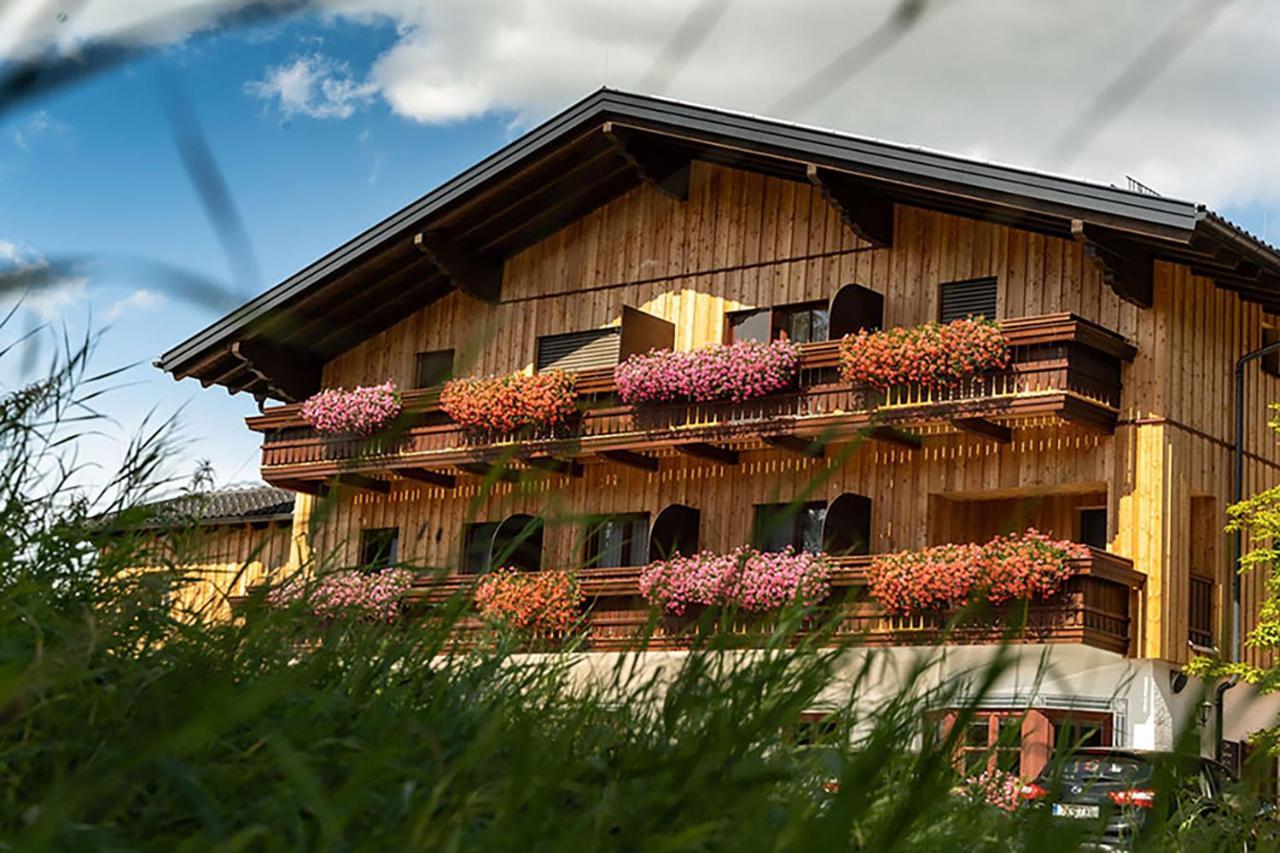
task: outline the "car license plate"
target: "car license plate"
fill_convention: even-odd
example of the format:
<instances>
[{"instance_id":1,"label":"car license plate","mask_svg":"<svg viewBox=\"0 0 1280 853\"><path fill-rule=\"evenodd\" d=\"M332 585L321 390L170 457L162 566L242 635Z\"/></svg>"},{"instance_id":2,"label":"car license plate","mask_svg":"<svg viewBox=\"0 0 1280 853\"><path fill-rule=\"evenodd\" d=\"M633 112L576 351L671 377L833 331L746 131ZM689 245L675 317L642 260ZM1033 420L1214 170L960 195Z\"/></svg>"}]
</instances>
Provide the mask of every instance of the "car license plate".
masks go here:
<instances>
[{"instance_id":1,"label":"car license plate","mask_svg":"<svg viewBox=\"0 0 1280 853\"><path fill-rule=\"evenodd\" d=\"M1099 805L1054 803L1052 807L1052 815L1062 817L1080 819L1089 819L1098 818L1100 814L1100 809Z\"/></svg>"}]
</instances>

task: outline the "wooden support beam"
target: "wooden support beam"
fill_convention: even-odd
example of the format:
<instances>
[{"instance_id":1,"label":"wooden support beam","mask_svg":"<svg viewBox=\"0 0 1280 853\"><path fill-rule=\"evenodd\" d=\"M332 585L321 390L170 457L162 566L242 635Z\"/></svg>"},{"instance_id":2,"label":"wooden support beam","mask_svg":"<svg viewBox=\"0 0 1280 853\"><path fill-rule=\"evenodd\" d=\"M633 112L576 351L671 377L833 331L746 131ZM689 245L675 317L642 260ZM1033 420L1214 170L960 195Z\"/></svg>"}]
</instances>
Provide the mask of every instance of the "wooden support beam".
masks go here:
<instances>
[{"instance_id":1,"label":"wooden support beam","mask_svg":"<svg viewBox=\"0 0 1280 853\"><path fill-rule=\"evenodd\" d=\"M503 267L502 260L473 252L442 235L424 231L414 235L414 246L432 261L451 281L456 288L479 300L491 303L497 303L501 290Z\"/></svg>"},{"instance_id":2,"label":"wooden support beam","mask_svg":"<svg viewBox=\"0 0 1280 853\"><path fill-rule=\"evenodd\" d=\"M323 498L329 494L329 487L324 481L316 480L281 478L270 478L265 480L271 485L288 490Z\"/></svg>"},{"instance_id":3,"label":"wooden support beam","mask_svg":"<svg viewBox=\"0 0 1280 853\"><path fill-rule=\"evenodd\" d=\"M892 246L894 230L894 205L890 198L877 190L846 175L810 164L806 170L809 181L821 191L824 197L840 215L843 222L857 237L877 247L887 248Z\"/></svg>"},{"instance_id":4,"label":"wooden support beam","mask_svg":"<svg viewBox=\"0 0 1280 853\"><path fill-rule=\"evenodd\" d=\"M533 468L573 477L581 477L583 473L583 467L581 463L570 460L563 460L548 456L535 456L522 459L526 464Z\"/></svg>"},{"instance_id":5,"label":"wooden support beam","mask_svg":"<svg viewBox=\"0 0 1280 853\"><path fill-rule=\"evenodd\" d=\"M457 465L460 470L478 476L487 478L496 470L496 479L508 482L519 482L521 478L520 472L504 465L500 467L492 463L480 462L464 462Z\"/></svg>"},{"instance_id":6,"label":"wooden support beam","mask_svg":"<svg viewBox=\"0 0 1280 853\"><path fill-rule=\"evenodd\" d=\"M451 489L456 486L456 477L450 474L418 467L400 467L390 469L392 474L402 478L442 488Z\"/></svg>"},{"instance_id":7,"label":"wooden support beam","mask_svg":"<svg viewBox=\"0 0 1280 853\"><path fill-rule=\"evenodd\" d=\"M669 197L683 202L688 200L692 156L669 143L664 143L639 133L616 126L613 122L605 122L602 129L605 136L610 140L641 178L660 192Z\"/></svg>"},{"instance_id":8,"label":"wooden support beam","mask_svg":"<svg viewBox=\"0 0 1280 853\"><path fill-rule=\"evenodd\" d=\"M950 423L958 429L970 433L990 439L999 443L1007 444L1012 442L1012 433L1011 429L984 418L979 417L953 418Z\"/></svg>"},{"instance_id":9,"label":"wooden support beam","mask_svg":"<svg viewBox=\"0 0 1280 853\"><path fill-rule=\"evenodd\" d=\"M609 450L596 453L601 458L619 464L651 472L658 472L660 465L659 458L628 450Z\"/></svg>"},{"instance_id":10,"label":"wooden support beam","mask_svg":"<svg viewBox=\"0 0 1280 853\"><path fill-rule=\"evenodd\" d=\"M385 494L390 491L390 485L388 481L354 473L343 473L331 478L331 485L348 487L363 491Z\"/></svg>"},{"instance_id":11,"label":"wooden support beam","mask_svg":"<svg viewBox=\"0 0 1280 853\"><path fill-rule=\"evenodd\" d=\"M868 437L877 441L911 450L922 449L923 441L919 435L888 426L872 427L867 432Z\"/></svg>"},{"instance_id":12,"label":"wooden support beam","mask_svg":"<svg viewBox=\"0 0 1280 853\"><path fill-rule=\"evenodd\" d=\"M825 445L819 441L814 441L787 434L774 434L772 435L761 435L761 440L770 446L803 456L816 459L825 457Z\"/></svg>"},{"instance_id":13,"label":"wooden support beam","mask_svg":"<svg viewBox=\"0 0 1280 853\"><path fill-rule=\"evenodd\" d=\"M241 363L254 380L231 391L246 390L256 384L264 384L272 397L288 402L295 402L305 399L319 390L323 361L309 354L258 339L246 339L233 342L229 350L230 354Z\"/></svg>"},{"instance_id":14,"label":"wooden support beam","mask_svg":"<svg viewBox=\"0 0 1280 853\"><path fill-rule=\"evenodd\" d=\"M739 453L731 449L702 442L693 442L675 445L675 449L687 455L711 461L723 465L739 465Z\"/></svg>"},{"instance_id":15,"label":"wooden support beam","mask_svg":"<svg viewBox=\"0 0 1280 853\"><path fill-rule=\"evenodd\" d=\"M1071 225L1073 237L1082 245L1086 257L1094 263L1105 282L1123 299L1144 308L1150 308L1153 303L1153 255L1148 251L1115 234L1085 223L1081 220L1073 220Z\"/></svg>"}]
</instances>

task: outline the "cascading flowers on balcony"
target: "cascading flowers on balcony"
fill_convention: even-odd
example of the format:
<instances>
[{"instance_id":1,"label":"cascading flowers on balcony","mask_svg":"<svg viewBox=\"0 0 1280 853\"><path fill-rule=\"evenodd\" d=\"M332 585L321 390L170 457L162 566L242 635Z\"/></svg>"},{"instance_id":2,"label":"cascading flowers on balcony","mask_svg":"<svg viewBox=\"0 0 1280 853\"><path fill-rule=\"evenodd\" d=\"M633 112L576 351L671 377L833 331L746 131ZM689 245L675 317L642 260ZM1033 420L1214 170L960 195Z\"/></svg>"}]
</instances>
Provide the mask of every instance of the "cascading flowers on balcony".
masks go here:
<instances>
[{"instance_id":1,"label":"cascading flowers on balcony","mask_svg":"<svg viewBox=\"0 0 1280 853\"><path fill-rule=\"evenodd\" d=\"M403 569L385 569L377 572L347 571L334 572L313 580L297 577L268 591L267 602L274 607L289 607L303 600L311 613L321 619L352 616L388 623L397 621L401 614L402 600L413 580L413 573Z\"/></svg>"},{"instance_id":2,"label":"cascading flowers on balcony","mask_svg":"<svg viewBox=\"0 0 1280 853\"><path fill-rule=\"evenodd\" d=\"M575 414L575 378L570 374L557 370L532 375L520 373L495 377L451 380L445 384L440 396L440 408L460 425L472 432L505 434L524 429L553 428L564 424Z\"/></svg>"},{"instance_id":3,"label":"cascading flowers on balcony","mask_svg":"<svg viewBox=\"0 0 1280 853\"><path fill-rule=\"evenodd\" d=\"M553 634L568 631L578 619L583 597L579 583L574 573L563 571L522 572L511 568L504 568L484 576L477 585L474 594L474 603L478 612L487 619L498 622L514 630L536 634Z\"/></svg>"},{"instance_id":4,"label":"cascading flowers on balcony","mask_svg":"<svg viewBox=\"0 0 1280 853\"><path fill-rule=\"evenodd\" d=\"M691 401L698 402L726 400L739 402L765 396L793 386L798 373L800 356L798 347L789 341L777 340L768 343L744 341L729 345L715 344L695 351L659 350L633 355L614 369L614 378L619 398L626 404Z\"/></svg>"},{"instance_id":5,"label":"cascading flowers on balcony","mask_svg":"<svg viewBox=\"0 0 1280 853\"><path fill-rule=\"evenodd\" d=\"M931 387L949 387L982 373L1007 368L1010 362L1008 341L996 322L969 318L943 324L929 323L921 326L870 332L864 330L841 341L839 351L841 374L845 381L870 385L879 390L907 384L916 384Z\"/></svg>"},{"instance_id":6,"label":"cascading flowers on balcony","mask_svg":"<svg viewBox=\"0 0 1280 853\"><path fill-rule=\"evenodd\" d=\"M351 434L366 436L378 432L402 412L402 399L394 383L389 380L381 385L357 387L349 390L339 388L323 390L309 398L302 404L301 415L303 420L320 432L332 434Z\"/></svg>"},{"instance_id":7,"label":"cascading flowers on balcony","mask_svg":"<svg viewBox=\"0 0 1280 853\"><path fill-rule=\"evenodd\" d=\"M683 615L689 607L698 605L735 607L744 611L763 612L796 602L812 606L828 596L830 568L824 555L793 551L789 548L781 552L761 552L751 547L740 547L724 555L707 551L652 563L643 569L639 578L639 591L653 605L672 615Z\"/></svg>"},{"instance_id":8,"label":"cascading flowers on balcony","mask_svg":"<svg viewBox=\"0 0 1280 853\"><path fill-rule=\"evenodd\" d=\"M1072 571L1069 561L1088 556L1088 547L1073 542L1053 540L1032 528L1024 532L998 536L985 544L959 544L945 545L875 557L868 570L869 589L872 596L890 613L911 613L968 605L979 595L990 604L997 606L1016 600L1043 599L1055 595Z\"/></svg>"}]
</instances>

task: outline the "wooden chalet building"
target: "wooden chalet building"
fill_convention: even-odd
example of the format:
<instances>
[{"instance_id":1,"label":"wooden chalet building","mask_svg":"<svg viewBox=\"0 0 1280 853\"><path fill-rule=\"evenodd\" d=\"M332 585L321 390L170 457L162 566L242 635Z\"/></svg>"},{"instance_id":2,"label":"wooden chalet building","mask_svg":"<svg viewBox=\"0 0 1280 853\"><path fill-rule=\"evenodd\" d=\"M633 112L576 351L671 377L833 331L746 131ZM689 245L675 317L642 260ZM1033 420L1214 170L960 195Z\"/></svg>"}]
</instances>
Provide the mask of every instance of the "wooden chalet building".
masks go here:
<instances>
[{"instance_id":1,"label":"wooden chalet building","mask_svg":"<svg viewBox=\"0 0 1280 853\"><path fill-rule=\"evenodd\" d=\"M591 601L590 649L604 655L623 647L648 616L635 588L640 565L674 547L724 551L752 540L762 518L789 504L797 508L778 540L809 548L847 542L833 586L861 587L869 555L950 542L981 542L1000 532L1034 528L1090 545L1062 596L1034 605L1022 638L1024 662L998 690L983 729L993 739L1009 716L1034 707L1024 727L1024 771L1054 741L1067 715L1091 721L1093 742L1159 748L1200 708L1196 689L1176 690L1171 677L1197 646L1231 650L1233 575L1223 509L1231 500L1235 360L1280 336L1280 252L1197 204L690 104L601 89L161 356L162 370L272 402L246 424L262 436L262 478L298 494L294 535L354 566L372 555L451 573L422 583L415 595L435 598L471 581L512 538L529 533L511 560L527 570L577 567ZM835 374L837 339L858 329L908 326L976 314L999 319L1013 351L1009 370L946 393L894 390L874 411ZM613 397L612 367L633 352L782 335L802 345L800 388L757 401L635 409ZM572 435L524 441L476 441L441 413L436 401L442 377L574 370L584 413ZM392 379L417 417L395 440L369 443L321 437L300 419L300 401L324 388L377 384ZM1244 494L1277 483L1280 450L1267 424L1266 402L1280 399L1280 362L1267 358L1248 367ZM888 617L856 593L847 607L847 632L903 656L935 642L946 617ZM956 633L942 672L959 672L989 656L1000 631L978 626ZM1035 690L1031 671L1050 643L1056 675ZM1263 578L1244 577L1240 610L1255 613ZM680 638L657 636L652 656L679 654ZM320 494L337 496L318 524L311 513Z\"/></svg>"}]
</instances>

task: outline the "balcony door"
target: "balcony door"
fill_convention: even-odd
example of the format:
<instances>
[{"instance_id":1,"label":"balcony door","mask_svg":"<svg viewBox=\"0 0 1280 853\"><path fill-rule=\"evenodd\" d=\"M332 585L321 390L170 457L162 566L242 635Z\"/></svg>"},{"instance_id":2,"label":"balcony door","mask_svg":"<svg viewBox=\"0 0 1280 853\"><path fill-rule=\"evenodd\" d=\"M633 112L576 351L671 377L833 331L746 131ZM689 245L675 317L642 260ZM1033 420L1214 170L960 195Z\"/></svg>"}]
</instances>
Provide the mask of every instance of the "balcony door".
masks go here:
<instances>
[{"instance_id":1,"label":"balcony door","mask_svg":"<svg viewBox=\"0 0 1280 853\"><path fill-rule=\"evenodd\" d=\"M690 555L697 552L699 543L700 510L679 504L672 504L662 510L654 520L649 539L648 560L653 561L667 559L677 554Z\"/></svg>"}]
</instances>

